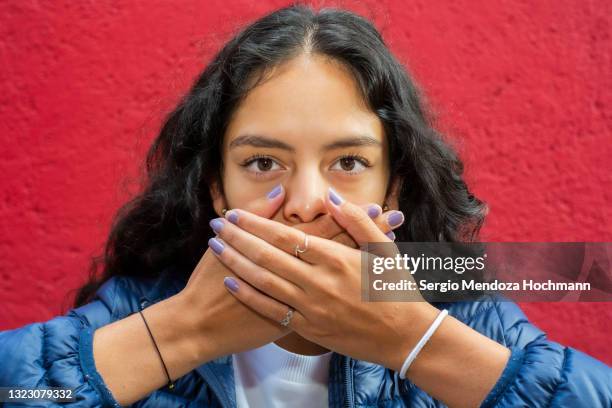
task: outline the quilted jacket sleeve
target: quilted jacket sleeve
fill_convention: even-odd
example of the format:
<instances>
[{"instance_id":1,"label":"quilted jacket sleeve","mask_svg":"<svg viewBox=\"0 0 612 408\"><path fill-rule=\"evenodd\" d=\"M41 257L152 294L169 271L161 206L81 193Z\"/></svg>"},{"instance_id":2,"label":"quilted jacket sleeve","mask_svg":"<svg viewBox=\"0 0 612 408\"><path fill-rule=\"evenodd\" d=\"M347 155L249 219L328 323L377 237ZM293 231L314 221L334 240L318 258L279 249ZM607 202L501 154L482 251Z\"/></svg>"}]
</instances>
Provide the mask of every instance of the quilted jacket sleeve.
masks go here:
<instances>
[{"instance_id":1,"label":"quilted jacket sleeve","mask_svg":"<svg viewBox=\"0 0 612 408\"><path fill-rule=\"evenodd\" d=\"M566 347L547 339L544 333L528 321L525 315L514 302L495 302L494 310L502 325L504 343L512 352L510 359L498 381L483 403L481 407L510 407L523 406L546 407L612 407L612 368L580 351L570 347Z\"/></svg>"},{"instance_id":2,"label":"quilted jacket sleeve","mask_svg":"<svg viewBox=\"0 0 612 408\"><path fill-rule=\"evenodd\" d=\"M95 329L114 320L113 305L118 278L111 278L98 292L96 299L88 304L70 311L64 316L59 316L44 322L33 323L19 328L0 332L0 386L7 387L45 388L52 387L72 388L75 401L67 403L45 401L45 406L84 406L91 407L112 406L119 407L94 366L92 342Z\"/></svg>"}]
</instances>

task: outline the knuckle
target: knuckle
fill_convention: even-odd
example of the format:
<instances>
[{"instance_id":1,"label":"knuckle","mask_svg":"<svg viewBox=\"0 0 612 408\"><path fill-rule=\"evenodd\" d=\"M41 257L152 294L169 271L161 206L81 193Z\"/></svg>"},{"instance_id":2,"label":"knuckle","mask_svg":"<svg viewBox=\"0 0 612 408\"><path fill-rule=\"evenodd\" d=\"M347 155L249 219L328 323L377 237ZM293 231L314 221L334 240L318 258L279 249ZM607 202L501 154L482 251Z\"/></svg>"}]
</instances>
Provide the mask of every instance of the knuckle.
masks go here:
<instances>
[{"instance_id":1,"label":"knuckle","mask_svg":"<svg viewBox=\"0 0 612 408\"><path fill-rule=\"evenodd\" d=\"M372 222L372 219L364 212L360 212L354 219L356 224L361 225L366 225L370 222Z\"/></svg>"},{"instance_id":2,"label":"knuckle","mask_svg":"<svg viewBox=\"0 0 612 408\"><path fill-rule=\"evenodd\" d=\"M295 331L304 333L303 332L303 330L304 330L306 326L303 325L301 319L296 316L294 316L289 326Z\"/></svg>"},{"instance_id":3,"label":"knuckle","mask_svg":"<svg viewBox=\"0 0 612 408\"><path fill-rule=\"evenodd\" d=\"M225 250L220 254L220 257L225 265L231 269L235 268L236 267L238 263L236 258L236 254L234 253L233 248L230 248L226 246Z\"/></svg>"},{"instance_id":4,"label":"knuckle","mask_svg":"<svg viewBox=\"0 0 612 408\"><path fill-rule=\"evenodd\" d=\"M265 249L260 249L255 252L253 261L254 260L256 264L263 265L268 265L271 260L271 254L269 250Z\"/></svg>"},{"instance_id":5,"label":"knuckle","mask_svg":"<svg viewBox=\"0 0 612 408\"><path fill-rule=\"evenodd\" d=\"M270 290L272 288L273 284L273 280L271 276L267 274L262 273L256 280L258 288L265 292Z\"/></svg>"},{"instance_id":6,"label":"knuckle","mask_svg":"<svg viewBox=\"0 0 612 408\"><path fill-rule=\"evenodd\" d=\"M333 279L328 279L321 288L322 293L323 292L326 299L330 299L330 301L334 301L341 297L342 288L338 287L338 283ZM323 313L322 317L327 316L330 311L326 308L320 311Z\"/></svg>"},{"instance_id":7,"label":"knuckle","mask_svg":"<svg viewBox=\"0 0 612 408\"><path fill-rule=\"evenodd\" d=\"M311 305L310 307L309 314L314 321L322 321L325 317L326 313L326 309L320 305Z\"/></svg>"},{"instance_id":8,"label":"knuckle","mask_svg":"<svg viewBox=\"0 0 612 408\"><path fill-rule=\"evenodd\" d=\"M245 288L240 288L244 290L239 290L236 294L236 295L240 297L241 301L247 304L252 305L254 302L254 295L252 291L250 290L245 290L243 289Z\"/></svg>"},{"instance_id":9,"label":"knuckle","mask_svg":"<svg viewBox=\"0 0 612 408\"><path fill-rule=\"evenodd\" d=\"M329 258L329 262L328 264L332 269L333 270L337 272L341 272L345 270L346 268L346 263L343 257L339 254L335 254Z\"/></svg>"},{"instance_id":10,"label":"knuckle","mask_svg":"<svg viewBox=\"0 0 612 408\"><path fill-rule=\"evenodd\" d=\"M344 293L342 283L343 278L337 274L333 274L336 276L327 276L321 275L322 277L315 282L309 289L321 295L321 297L330 300L335 299L340 296ZM324 307L327 302L322 305L314 305L310 303L307 306L313 309L316 309L323 306L323 309L317 311L322 312L327 312L327 308Z\"/></svg>"},{"instance_id":11,"label":"knuckle","mask_svg":"<svg viewBox=\"0 0 612 408\"><path fill-rule=\"evenodd\" d=\"M385 223L387 222L374 221L376 227L384 233L388 232L389 226Z\"/></svg>"},{"instance_id":12,"label":"knuckle","mask_svg":"<svg viewBox=\"0 0 612 408\"><path fill-rule=\"evenodd\" d=\"M277 233L276 237L275 238L275 246L282 248L287 245L291 245L295 240L296 243L299 242L295 237L295 236L294 232L293 234L289 231L284 230L282 231Z\"/></svg>"},{"instance_id":13,"label":"knuckle","mask_svg":"<svg viewBox=\"0 0 612 408\"><path fill-rule=\"evenodd\" d=\"M309 336L313 337L319 340L325 339L325 338L329 337L328 331L324 328L316 325L312 327L311 326Z\"/></svg>"},{"instance_id":14,"label":"knuckle","mask_svg":"<svg viewBox=\"0 0 612 408\"><path fill-rule=\"evenodd\" d=\"M229 242L230 241L234 240L236 236L236 234L233 228L228 225L227 225L220 231L219 236L223 239ZM226 222L226 224L231 224L228 222Z\"/></svg>"},{"instance_id":15,"label":"knuckle","mask_svg":"<svg viewBox=\"0 0 612 408\"><path fill-rule=\"evenodd\" d=\"M303 333L303 337L311 339L318 339L316 326L312 325L306 324L303 328L299 329L299 333ZM298 329L296 326L296 330Z\"/></svg>"},{"instance_id":16,"label":"knuckle","mask_svg":"<svg viewBox=\"0 0 612 408\"><path fill-rule=\"evenodd\" d=\"M346 209L346 214L349 218L355 222L359 222L359 223L363 222L366 218L370 219L366 212L362 209L356 206L350 206L350 207Z\"/></svg>"}]
</instances>

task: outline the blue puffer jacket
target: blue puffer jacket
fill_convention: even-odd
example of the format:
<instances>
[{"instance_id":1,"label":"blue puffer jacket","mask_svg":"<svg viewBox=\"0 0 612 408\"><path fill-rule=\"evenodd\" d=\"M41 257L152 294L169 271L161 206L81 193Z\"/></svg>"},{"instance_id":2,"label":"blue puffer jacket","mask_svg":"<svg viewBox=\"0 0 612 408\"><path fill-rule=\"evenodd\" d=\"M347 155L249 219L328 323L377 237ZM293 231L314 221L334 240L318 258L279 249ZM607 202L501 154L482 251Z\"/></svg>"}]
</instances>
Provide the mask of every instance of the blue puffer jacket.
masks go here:
<instances>
[{"instance_id":1,"label":"blue puffer jacket","mask_svg":"<svg viewBox=\"0 0 612 408\"><path fill-rule=\"evenodd\" d=\"M179 292L187 282L175 278L170 268L158 278L114 277L98 290L95 301L46 322L35 323L13 330L0 332L0 386L39 387L69 387L75 389L76 402L60 405L90 407L119 406L97 371L93 360L92 339L94 330ZM512 349L511 357L500 378L482 405L488 407L612 407L612 368L575 349L547 340L544 333L529 322L516 303L487 298L478 302L461 302L436 305L449 309L449 313L474 329ZM330 367L329 388L329 407L439 407L444 406L408 381L399 379L397 373L378 365L333 353ZM165 387L154 392L131 406L137 407L184 407L189 406L236 407L231 356L225 356L204 364L177 380L174 391ZM48 403L57 407L61 403Z\"/></svg>"}]
</instances>

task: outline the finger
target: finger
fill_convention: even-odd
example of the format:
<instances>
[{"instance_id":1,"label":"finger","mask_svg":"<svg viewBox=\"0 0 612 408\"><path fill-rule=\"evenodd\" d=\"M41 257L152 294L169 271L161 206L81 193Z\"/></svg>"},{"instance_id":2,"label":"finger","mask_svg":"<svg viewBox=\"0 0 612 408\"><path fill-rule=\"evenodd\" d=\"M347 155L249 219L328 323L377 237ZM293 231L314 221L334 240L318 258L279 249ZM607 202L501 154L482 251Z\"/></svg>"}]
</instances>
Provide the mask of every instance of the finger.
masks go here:
<instances>
[{"instance_id":1,"label":"finger","mask_svg":"<svg viewBox=\"0 0 612 408\"><path fill-rule=\"evenodd\" d=\"M278 184L265 195L257 199L249 201L243 208L260 216L266 218L272 218L276 212L277 212L285 198L285 190L281 184Z\"/></svg>"},{"instance_id":2,"label":"finger","mask_svg":"<svg viewBox=\"0 0 612 408\"><path fill-rule=\"evenodd\" d=\"M304 296L304 291L296 285L277 275L255 264L227 243L216 237L209 240L209 245L213 250L214 255L229 269L233 271L237 276L246 281L252 286L269 296L287 304L302 305L302 300Z\"/></svg>"},{"instance_id":3,"label":"finger","mask_svg":"<svg viewBox=\"0 0 612 408\"><path fill-rule=\"evenodd\" d=\"M331 240L352 248L359 248L359 246L348 233L344 232L342 232L331 238ZM384 234L390 239L394 241L396 237L393 231L389 231Z\"/></svg>"},{"instance_id":4,"label":"finger","mask_svg":"<svg viewBox=\"0 0 612 408\"><path fill-rule=\"evenodd\" d=\"M383 211L379 204L371 203L372 204L360 205L361 208L365 210L379 228L390 240L395 241L396 237L393 229L397 228L404 222L403 213L394 210L383 212ZM401 219L398 219L396 213L401 214Z\"/></svg>"},{"instance_id":5,"label":"finger","mask_svg":"<svg viewBox=\"0 0 612 408\"><path fill-rule=\"evenodd\" d=\"M242 209L234 209L225 214L234 222L221 218L212 219L210 225L220 238L255 264L274 273L301 288L307 289L314 273L312 265L301 258L289 254L278 246L288 247L288 242L304 239L304 233L298 230L275 221L260 217ZM310 255L310 261L319 259L324 260L332 256L326 254L320 255L322 244L310 244L318 240L342 247L342 245L314 236L308 236L308 250L300 255ZM267 226L257 225L257 232L264 237L258 236L242 228L242 224L254 230L253 226L254 220L259 223L265 222Z\"/></svg>"},{"instance_id":6,"label":"finger","mask_svg":"<svg viewBox=\"0 0 612 408\"><path fill-rule=\"evenodd\" d=\"M396 237L393 230L401 225L404 221L403 214L399 211L394 210L383 212L381 207L377 204L372 204L360 205L360 208L364 209L378 227L390 240L394 241ZM394 215L398 213L401 215Z\"/></svg>"},{"instance_id":7,"label":"finger","mask_svg":"<svg viewBox=\"0 0 612 408\"><path fill-rule=\"evenodd\" d=\"M395 229L402 225L404 221L404 217L402 211L392 210L383 212L380 205L373 203L358 206L363 209L367 212L368 216L370 216L383 232L387 232L391 230Z\"/></svg>"},{"instance_id":8,"label":"finger","mask_svg":"<svg viewBox=\"0 0 612 408\"><path fill-rule=\"evenodd\" d=\"M343 232L339 234L332 238L332 240L339 243L352 248L359 248L359 246L352 238L352 237L345 232Z\"/></svg>"},{"instance_id":9,"label":"finger","mask_svg":"<svg viewBox=\"0 0 612 408\"><path fill-rule=\"evenodd\" d=\"M358 206L363 209L368 215L371 219L376 219L381 215L383 211L381 206L375 203L371 203L367 204L363 204Z\"/></svg>"},{"instance_id":10,"label":"finger","mask_svg":"<svg viewBox=\"0 0 612 408\"><path fill-rule=\"evenodd\" d=\"M330 187L326 196L325 203L328 209L337 221L351 236L359 245L363 245L369 242L387 242L391 241L366 212L360 207L344 199L334 190Z\"/></svg>"},{"instance_id":11,"label":"finger","mask_svg":"<svg viewBox=\"0 0 612 408\"><path fill-rule=\"evenodd\" d=\"M382 225L387 231L395 229L402 225L404 223L405 219L403 212L396 210L391 210L382 214L377 219L377 224Z\"/></svg>"},{"instance_id":12,"label":"finger","mask_svg":"<svg viewBox=\"0 0 612 408\"><path fill-rule=\"evenodd\" d=\"M229 277L224 278L224 284L228 291L238 300L256 312L266 317L279 324L287 315L289 306L258 291L245 281L239 278ZM289 332L292 329L298 329L304 326L304 318L298 309L292 306L293 310L292 316L288 325L286 326Z\"/></svg>"},{"instance_id":13,"label":"finger","mask_svg":"<svg viewBox=\"0 0 612 408\"><path fill-rule=\"evenodd\" d=\"M335 220L331 214L324 214L324 215L317 217L314 221L290 225L291 227L302 231L310 235L315 235L322 238L330 239L343 231L343 229Z\"/></svg>"},{"instance_id":14,"label":"finger","mask_svg":"<svg viewBox=\"0 0 612 408\"><path fill-rule=\"evenodd\" d=\"M330 187L326 196L325 204L329 211L341 226L345 228L346 230L360 247L363 250L374 253L380 256L393 256L398 253L398 248L394 245L391 246L387 245L369 245L372 243L394 243L390 236L383 233L375 223L362 208L344 199L334 190Z\"/></svg>"},{"instance_id":15,"label":"finger","mask_svg":"<svg viewBox=\"0 0 612 408\"><path fill-rule=\"evenodd\" d=\"M349 247L358 248L359 246L345 231L336 221L331 214L324 214L313 221L304 223L295 224L291 226L308 234L335 241ZM378 226L391 240L395 240L395 234L391 231L387 221L386 213L383 213L380 205L373 203L359 205L374 221Z\"/></svg>"},{"instance_id":16,"label":"finger","mask_svg":"<svg viewBox=\"0 0 612 408\"><path fill-rule=\"evenodd\" d=\"M327 264L335 256L334 251L342 252L347 249L342 245L326 239L306 234L299 230L276 221L261 217L256 214L240 209L234 209L226 213L229 228L225 228L218 233L235 248L257 264L267 269L283 273L283 268L288 268L285 274L298 275L301 280L313 271L309 269L304 269L303 264ZM299 260L296 256L296 245L302 249L306 248L305 252L299 253ZM222 236L226 229L226 236Z\"/></svg>"},{"instance_id":17,"label":"finger","mask_svg":"<svg viewBox=\"0 0 612 408\"><path fill-rule=\"evenodd\" d=\"M331 214L324 214L313 221L304 223L294 224L291 227L298 229L311 235L315 235L327 239L332 239L340 234L342 234L344 230L336 221ZM382 208L377 204L363 204L361 206L377 223L383 232L389 231L389 227L386 221L386 217L381 217L382 213ZM351 245L349 246L356 247L355 245Z\"/></svg>"}]
</instances>

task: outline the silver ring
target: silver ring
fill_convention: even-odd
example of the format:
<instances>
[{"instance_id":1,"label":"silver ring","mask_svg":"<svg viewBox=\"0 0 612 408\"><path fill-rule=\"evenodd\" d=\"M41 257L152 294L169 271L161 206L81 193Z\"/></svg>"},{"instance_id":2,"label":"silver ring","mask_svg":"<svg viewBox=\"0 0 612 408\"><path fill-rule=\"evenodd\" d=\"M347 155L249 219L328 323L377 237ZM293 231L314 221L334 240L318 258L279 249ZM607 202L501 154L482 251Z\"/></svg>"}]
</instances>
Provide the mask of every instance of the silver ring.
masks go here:
<instances>
[{"instance_id":1,"label":"silver ring","mask_svg":"<svg viewBox=\"0 0 612 408\"><path fill-rule=\"evenodd\" d=\"M292 318L294 312L294 308L293 310L289 305L289 308L284 318L280 321L280 325L284 327L287 327L289 324Z\"/></svg>"},{"instance_id":2,"label":"silver ring","mask_svg":"<svg viewBox=\"0 0 612 408\"><path fill-rule=\"evenodd\" d=\"M299 253L303 253L307 251L308 249L308 242L309 244L308 238L308 234L304 233L304 248L300 248L298 244L295 245L294 250L295 256L299 258Z\"/></svg>"}]
</instances>

